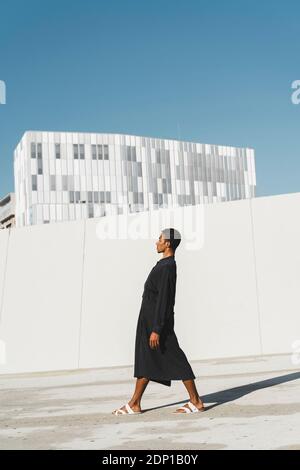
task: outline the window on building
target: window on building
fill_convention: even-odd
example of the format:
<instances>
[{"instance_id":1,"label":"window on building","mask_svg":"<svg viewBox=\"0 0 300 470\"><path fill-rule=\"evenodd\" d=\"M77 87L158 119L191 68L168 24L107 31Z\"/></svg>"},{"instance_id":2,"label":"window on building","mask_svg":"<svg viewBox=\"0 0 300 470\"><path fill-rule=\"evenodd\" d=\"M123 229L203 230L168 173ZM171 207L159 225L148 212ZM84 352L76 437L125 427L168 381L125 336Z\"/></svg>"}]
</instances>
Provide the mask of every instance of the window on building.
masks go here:
<instances>
[{"instance_id":1,"label":"window on building","mask_svg":"<svg viewBox=\"0 0 300 470\"><path fill-rule=\"evenodd\" d=\"M37 191L37 175L32 175L32 189L33 191Z\"/></svg>"},{"instance_id":2,"label":"window on building","mask_svg":"<svg viewBox=\"0 0 300 470\"><path fill-rule=\"evenodd\" d=\"M103 150L102 145L98 145L97 147L98 151L98 159L101 160L103 159Z\"/></svg>"},{"instance_id":3,"label":"window on building","mask_svg":"<svg viewBox=\"0 0 300 470\"><path fill-rule=\"evenodd\" d=\"M79 203L80 201L80 191L75 191L75 203Z\"/></svg>"},{"instance_id":4,"label":"window on building","mask_svg":"<svg viewBox=\"0 0 300 470\"><path fill-rule=\"evenodd\" d=\"M92 159L95 160L97 159L97 146L95 145L90 146L92 147Z\"/></svg>"},{"instance_id":5,"label":"window on building","mask_svg":"<svg viewBox=\"0 0 300 470\"><path fill-rule=\"evenodd\" d=\"M43 174L42 154L42 144L40 143L34 144L36 143L31 143L31 158L38 158L37 166L38 168L37 173L39 174Z\"/></svg>"},{"instance_id":6,"label":"window on building","mask_svg":"<svg viewBox=\"0 0 300 470\"><path fill-rule=\"evenodd\" d=\"M56 159L60 159L61 157L61 147L60 143L56 143L55 146L55 155Z\"/></svg>"},{"instance_id":7,"label":"window on building","mask_svg":"<svg viewBox=\"0 0 300 470\"><path fill-rule=\"evenodd\" d=\"M74 191L70 191L69 194L69 201L70 203L74 203Z\"/></svg>"},{"instance_id":8,"label":"window on building","mask_svg":"<svg viewBox=\"0 0 300 470\"><path fill-rule=\"evenodd\" d=\"M36 158L36 144L32 142L31 145L31 158Z\"/></svg>"},{"instance_id":9,"label":"window on building","mask_svg":"<svg viewBox=\"0 0 300 470\"><path fill-rule=\"evenodd\" d=\"M79 145L80 159L84 159L85 157L85 152L84 145L82 144Z\"/></svg>"},{"instance_id":10,"label":"window on building","mask_svg":"<svg viewBox=\"0 0 300 470\"><path fill-rule=\"evenodd\" d=\"M78 146L79 148L78 144L73 144L73 155L74 159L78 159L79 155L79 150Z\"/></svg>"},{"instance_id":11,"label":"window on building","mask_svg":"<svg viewBox=\"0 0 300 470\"><path fill-rule=\"evenodd\" d=\"M88 216L89 218L94 217L94 209L92 204L89 204L88 207Z\"/></svg>"},{"instance_id":12,"label":"window on building","mask_svg":"<svg viewBox=\"0 0 300 470\"><path fill-rule=\"evenodd\" d=\"M37 143L37 157L41 159L42 157L42 145L41 143Z\"/></svg>"},{"instance_id":13,"label":"window on building","mask_svg":"<svg viewBox=\"0 0 300 470\"><path fill-rule=\"evenodd\" d=\"M62 190L64 191L68 190L68 175L62 175Z\"/></svg>"},{"instance_id":14,"label":"window on building","mask_svg":"<svg viewBox=\"0 0 300 470\"><path fill-rule=\"evenodd\" d=\"M136 163L136 148L137 147L133 146L131 148L131 153L132 161L135 161Z\"/></svg>"},{"instance_id":15,"label":"window on building","mask_svg":"<svg viewBox=\"0 0 300 470\"><path fill-rule=\"evenodd\" d=\"M50 175L50 190L56 190L56 175Z\"/></svg>"},{"instance_id":16,"label":"window on building","mask_svg":"<svg viewBox=\"0 0 300 470\"><path fill-rule=\"evenodd\" d=\"M104 160L108 160L109 158L109 154L108 145L104 145Z\"/></svg>"},{"instance_id":17,"label":"window on building","mask_svg":"<svg viewBox=\"0 0 300 470\"><path fill-rule=\"evenodd\" d=\"M167 193L167 183L166 179L162 179L162 191L163 193Z\"/></svg>"},{"instance_id":18,"label":"window on building","mask_svg":"<svg viewBox=\"0 0 300 470\"><path fill-rule=\"evenodd\" d=\"M38 174L41 174L39 175L43 174L43 168L42 159L40 158L38 158Z\"/></svg>"},{"instance_id":19,"label":"window on building","mask_svg":"<svg viewBox=\"0 0 300 470\"><path fill-rule=\"evenodd\" d=\"M127 161L131 161L131 146L127 145L129 146L126 146L126 155Z\"/></svg>"}]
</instances>

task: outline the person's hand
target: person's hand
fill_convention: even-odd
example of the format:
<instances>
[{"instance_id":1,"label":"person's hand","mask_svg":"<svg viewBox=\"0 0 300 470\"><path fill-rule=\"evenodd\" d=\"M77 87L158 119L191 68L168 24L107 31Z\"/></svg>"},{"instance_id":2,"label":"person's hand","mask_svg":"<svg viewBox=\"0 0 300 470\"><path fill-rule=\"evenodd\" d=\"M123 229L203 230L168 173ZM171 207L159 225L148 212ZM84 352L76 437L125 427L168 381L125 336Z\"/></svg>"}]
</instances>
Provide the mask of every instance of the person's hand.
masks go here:
<instances>
[{"instance_id":1,"label":"person's hand","mask_svg":"<svg viewBox=\"0 0 300 470\"><path fill-rule=\"evenodd\" d=\"M149 342L151 350L152 349L157 349L159 346L159 339L160 335L154 332L152 332L150 336Z\"/></svg>"}]
</instances>

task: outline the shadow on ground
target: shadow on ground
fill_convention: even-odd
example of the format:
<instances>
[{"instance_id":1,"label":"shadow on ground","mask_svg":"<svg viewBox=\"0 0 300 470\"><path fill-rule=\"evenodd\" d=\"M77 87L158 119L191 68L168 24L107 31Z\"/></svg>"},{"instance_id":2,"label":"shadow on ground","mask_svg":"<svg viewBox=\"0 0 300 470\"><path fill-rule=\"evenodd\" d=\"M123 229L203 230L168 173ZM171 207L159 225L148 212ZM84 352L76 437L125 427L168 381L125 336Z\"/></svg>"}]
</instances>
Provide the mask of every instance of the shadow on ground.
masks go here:
<instances>
[{"instance_id":1,"label":"shadow on ground","mask_svg":"<svg viewBox=\"0 0 300 470\"><path fill-rule=\"evenodd\" d=\"M202 401L205 403L212 403L212 405L206 406L206 410L208 410L229 402L234 401L246 395L261 389L272 387L278 385L299 379L300 377L300 372L296 372L277 377L256 382L228 389L201 396ZM179 404L186 403L186 400L155 407L146 409L145 408L144 412L162 408Z\"/></svg>"}]
</instances>

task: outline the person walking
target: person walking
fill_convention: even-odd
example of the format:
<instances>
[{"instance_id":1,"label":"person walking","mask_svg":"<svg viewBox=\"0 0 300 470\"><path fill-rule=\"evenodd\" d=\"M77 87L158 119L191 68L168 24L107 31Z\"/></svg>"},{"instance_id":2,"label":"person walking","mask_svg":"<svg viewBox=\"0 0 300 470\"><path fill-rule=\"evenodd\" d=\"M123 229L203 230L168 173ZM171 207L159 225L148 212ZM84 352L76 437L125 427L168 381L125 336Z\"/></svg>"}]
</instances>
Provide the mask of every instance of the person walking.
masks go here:
<instances>
[{"instance_id":1,"label":"person walking","mask_svg":"<svg viewBox=\"0 0 300 470\"><path fill-rule=\"evenodd\" d=\"M134 372L136 380L135 390L129 402L111 413L117 415L142 413L141 406L141 398L150 380L166 386L171 386L171 380L181 380L185 386L189 395L189 401L183 406L178 408L174 413L187 413L204 411L205 407L199 395L194 381L195 376L185 354L179 345L174 329L174 308L176 291L177 269L175 258L175 252L181 241L181 236L178 230L171 228L163 229L156 244L157 253L163 253L162 257L151 270L146 280L136 330Z\"/></svg>"}]
</instances>

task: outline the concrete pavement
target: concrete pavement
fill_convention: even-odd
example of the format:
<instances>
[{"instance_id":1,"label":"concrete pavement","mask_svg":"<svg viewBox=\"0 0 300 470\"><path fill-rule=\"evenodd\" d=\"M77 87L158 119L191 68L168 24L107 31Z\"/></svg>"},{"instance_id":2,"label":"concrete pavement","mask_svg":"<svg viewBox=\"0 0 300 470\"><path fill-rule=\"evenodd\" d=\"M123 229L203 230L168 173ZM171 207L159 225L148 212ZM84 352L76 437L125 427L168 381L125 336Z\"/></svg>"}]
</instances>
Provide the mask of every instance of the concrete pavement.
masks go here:
<instances>
[{"instance_id":1,"label":"concrete pavement","mask_svg":"<svg viewBox=\"0 0 300 470\"><path fill-rule=\"evenodd\" d=\"M190 449L300 449L300 366L292 363L290 354L274 356L254 357L191 362L195 375L198 390L208 409L205 413L173 415L172 411L186 402L188 397L181 381L173 381L170 388L154 382L149 383L142 401L143 414L131 416L113 416L111 411L127 402L131 396L134 388L133 367L123 367L9 375L0 375L0 449Z\"/></svg>"}]
</instances>

